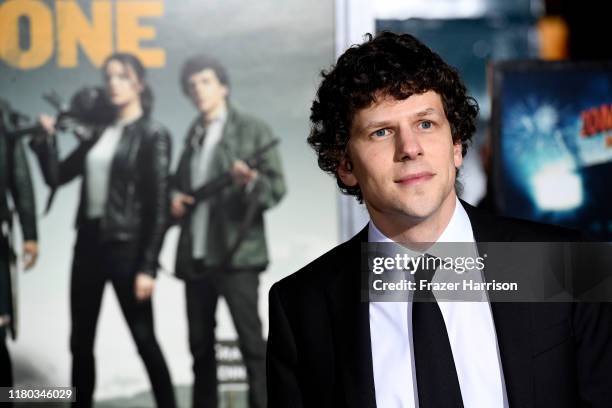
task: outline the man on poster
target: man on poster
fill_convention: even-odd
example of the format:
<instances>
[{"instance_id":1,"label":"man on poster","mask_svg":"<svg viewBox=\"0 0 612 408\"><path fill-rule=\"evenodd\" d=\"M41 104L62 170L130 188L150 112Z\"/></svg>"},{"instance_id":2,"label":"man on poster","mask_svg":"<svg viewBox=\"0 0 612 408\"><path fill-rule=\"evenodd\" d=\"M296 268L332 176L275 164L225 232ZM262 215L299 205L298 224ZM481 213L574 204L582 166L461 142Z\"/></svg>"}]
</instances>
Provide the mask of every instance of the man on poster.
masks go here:
<instances>
[{"instance_id":1,"label":"man on poster","mask_svg":"<svg viewBox=\"0 0 612 408\"><path fill-rule=\"evenodd\" d=\"M247 159L273 141L272 131L265 123L236 109L229 101L229 81L226 69L215 58L200 54L187 60L182 68L181 81L182 88L200 114L189 129L174 179L174 192L171 205L172 216L181 220L182 229L178 245L175 271L177 276L186 281L186 297L190 347L193 357L194 384L193 389L193 407L217 407L217 379L215 353L215 313L218 297L223 296L228 304L238 336L239 347L247 370L250 408L266 407L265 350L261 323L258 313L258 274L265 270L269 261L263 221L264 211L278 204L286 190L278 151L274 148L267 150L262 156L256 169L247 166ZM198 201L189 193L229 172L232 183L209 198Z\"/></svg>"},{"instance_id":2,"label":"man on poster","mask_svg":"<svg viewBox=\"0 0 612 408\"><path fill-rule=\"evenodd\" d=\"M560 228L493 216L482 212L459 200L456 191L457 173L475 129L478 109L455 70L413 36L384 32L346 50L331 70L325 72L311 111L312 130L308 142L316 151L320 168L335 176L341 191L365 202L371 221L359 234L320 257L299 271L275 284L270 291L270 326L267 357L269 407L370 407L389 408L422 407L603 407L612 405L612 315L610 303L566 303L488 302L441 302L429 295L425 301L410 300L377 303L365 298L360 259L366 243L398 243L409 247L441 242L479 243L520 241L525 242L575 241L578 235ZM502 265L512 271L522 267L520 258Z\"/></svg>"}]
</instances>

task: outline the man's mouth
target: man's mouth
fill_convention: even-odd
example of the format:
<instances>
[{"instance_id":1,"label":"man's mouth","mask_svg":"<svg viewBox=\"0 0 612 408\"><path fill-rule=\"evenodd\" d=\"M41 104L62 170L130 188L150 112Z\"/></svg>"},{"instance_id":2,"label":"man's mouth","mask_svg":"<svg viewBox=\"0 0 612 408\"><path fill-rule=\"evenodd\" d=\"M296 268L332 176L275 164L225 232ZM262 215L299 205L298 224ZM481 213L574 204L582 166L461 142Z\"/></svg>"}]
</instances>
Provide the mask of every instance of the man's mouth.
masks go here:
<instances>
[{"instance_id":1,"label":"man's mouth","mask_svg":"<svg viewBox=\"0 0 612 408\"><path fill-rule=\"evenodd\" d=\"M402 177L393 181L396 183L404 185L411 185L420 183L425 182L431 179L436 174L429 172L420 172L418 173L410 174Z\"/></svg>"}]
</instances>

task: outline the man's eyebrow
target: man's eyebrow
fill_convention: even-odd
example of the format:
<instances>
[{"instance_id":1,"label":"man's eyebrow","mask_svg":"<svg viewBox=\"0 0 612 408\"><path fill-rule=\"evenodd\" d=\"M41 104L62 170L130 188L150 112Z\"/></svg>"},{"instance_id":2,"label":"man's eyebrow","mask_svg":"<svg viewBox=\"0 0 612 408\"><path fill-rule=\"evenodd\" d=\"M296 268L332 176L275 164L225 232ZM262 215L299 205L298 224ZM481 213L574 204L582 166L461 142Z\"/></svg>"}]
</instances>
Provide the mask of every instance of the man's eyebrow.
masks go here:
<instances>
[{"instance_id":1,"label":"man's eyebrow","mask_svg":"<svg viewBox=\"0 0 612 408\"><path fill-rule=\"evenodd\" d=\"M381 128L389 126L393 122L386 120L381 121L375 121L369 122L360 129L363 131L374 128ZM440 114L438 110L434 108L427 108L416 112L412 115L416 117L424 117L430 115L435 115Z\"/></svg>"},{"instance_id":2,"label":"man's eyebrow","mask_svg":"<svg viewBox=\"0 0 612 408\"><path fill-rule=\"evenodd\" d=\"M434 108L428 108L421 111L416 112L414 115L414 116L421 117L426 116L432 114L438 114L438 111Z\"/></svg>"},{"instance_id":3,"label":"man's eyebrow","mask_svg":"<svg viewBox=\"0 0 612 408\"><path fill-rule=\"evenodd\" d=\"M368 129L385 127L389 126L391 122L389 121L375 121L373 122L369 122L361 128L363 129L361 130L366 130Z\"/></svg>"}]
</instances>

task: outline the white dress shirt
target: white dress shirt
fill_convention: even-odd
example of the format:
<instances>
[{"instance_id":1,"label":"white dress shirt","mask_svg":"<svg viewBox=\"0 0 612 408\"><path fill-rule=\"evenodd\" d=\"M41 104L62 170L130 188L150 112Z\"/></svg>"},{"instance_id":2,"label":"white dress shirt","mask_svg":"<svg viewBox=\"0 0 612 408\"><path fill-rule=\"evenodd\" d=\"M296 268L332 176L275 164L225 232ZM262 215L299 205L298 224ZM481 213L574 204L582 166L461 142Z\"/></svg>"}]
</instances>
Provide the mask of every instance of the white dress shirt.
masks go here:
<instances>
[{"instance_id":1,"label":"white dress shirt","mask_svg":"<svg viewBox=\"0 0 612 408\"><path fill-rule=\"evenodd\" d=\"M219 116L208 124L205 130L205 136L202 145L195 143L191 164L191 186L192 190L199 188L213 177L210 171L210 166L217 147L222 138L223 132L227 117L227 110L223 110ZM194 259L200 259L204 258L206 254L208 225L209 219L209 202L205 200L198 203L193 214L191 224L193 241L192 254Z\"/></svg>"},{"instance_id":2,"label":"white dress shirt","mask_svg":"<svg viewBox=\"0 0 612 408\"><path fill-rule=\"evenodd\" d=\"M508 404L504 379L490 304L486 301L463 302L447 302L438 302L447 329L464 405L466 407L507 408ZM415 364L413 356L412 302L371 302L369 306L369 316L376 401L378 408L414 408L419 407ZM457 199L454 212L448 225L436 242L475 242L471 223L461 203ZM392 242L370 221L368 230L369 242ZM435 250L427 252L437 255ZM472 246L477 255L476 245Z\"/></svg>"}]
</instances>

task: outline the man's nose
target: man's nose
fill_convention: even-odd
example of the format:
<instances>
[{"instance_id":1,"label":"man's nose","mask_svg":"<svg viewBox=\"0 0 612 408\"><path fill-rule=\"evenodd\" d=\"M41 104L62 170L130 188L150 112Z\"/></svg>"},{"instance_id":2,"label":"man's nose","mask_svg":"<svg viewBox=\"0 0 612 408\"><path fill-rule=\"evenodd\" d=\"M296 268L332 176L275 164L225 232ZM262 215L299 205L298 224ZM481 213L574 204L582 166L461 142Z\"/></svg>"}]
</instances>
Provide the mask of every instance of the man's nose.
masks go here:
<instances>
[{"instance_id":1,"label":"man's nose","mask_svg":"<svg viewBox=\"0 0 612 408\"><path fill-rule=\"evenodd\" d=\"M206 87L205 84L201 83L197 83L195 86L196 91L199 93L203 93Z\"/></svg>"},{"instance_id":2,"label":"man's nose","mask_svg":"<svg viewBox=\"0 0 612 408\"><path fill-rule=\"evenodd\" d=\"M395 139L395 161L413 160L420 156L422 156L424 152L419 137L412 129L404 127L400 127Z\"/></svg>"}]
</instances>

